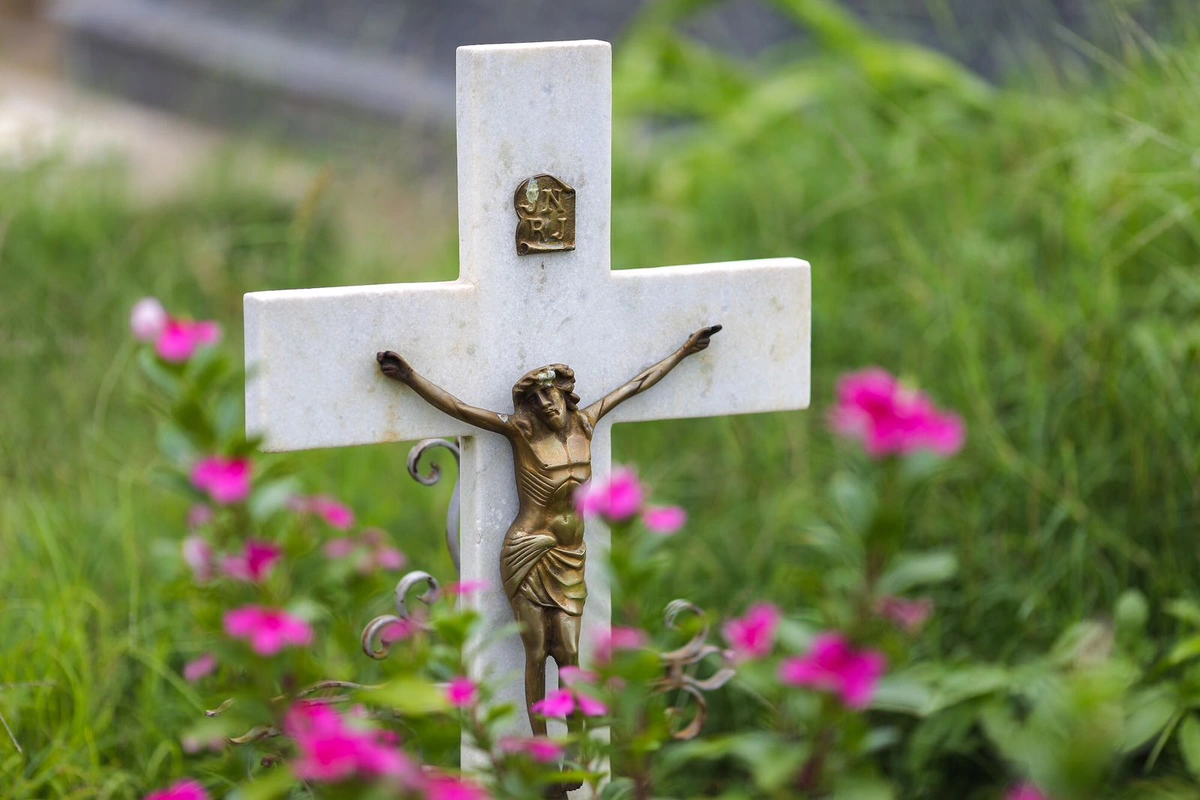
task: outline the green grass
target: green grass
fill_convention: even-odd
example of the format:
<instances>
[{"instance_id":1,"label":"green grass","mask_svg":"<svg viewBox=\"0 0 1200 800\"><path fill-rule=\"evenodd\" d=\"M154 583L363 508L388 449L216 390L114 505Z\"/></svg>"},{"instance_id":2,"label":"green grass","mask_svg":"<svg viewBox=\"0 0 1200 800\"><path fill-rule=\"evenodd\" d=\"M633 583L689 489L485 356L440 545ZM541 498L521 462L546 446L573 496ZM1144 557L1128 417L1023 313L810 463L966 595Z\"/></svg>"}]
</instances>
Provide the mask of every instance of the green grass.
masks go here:
<instances>
[{"instance_id":1,"label":"green grass","mask_svg":"<svg viewBox=\"0 0 1200 800\"><path fill-rule=\"evenodd\" d=\"M1139 586L1156 601L1196 591L1200 572L1200 403L1200 31L1181 23L1170 46L1139 39L1112 61L1096 56L1088 73L1044 71L1005 88L989 90L941 59L871 39L816 2L781 3L819 32L820 52L756 72L724 62L674 37L663 20L650 16L618 53L614 261L623 267L780 255L804 256L814 267L813 410L803 413L623 426L615 432L617 458L637 463L661 497L687 505L693 516L671 586L644 587L649 605L684 595L711 609L735 611L763 596L799 608L813 580L805 527L825 509L824 485L843 462L822 423L838 373L874 363L911 377L969 420L970 441L946 484L916 512L915 543L952 547L963 562L961 578L938 596L939 613L927 645L941 653L1011 658L1045 645L1070 621L1107 610L1121 588ZM181 537L183 506L148 482L154 455L152 423L139 409L126 318L131 302L148 293L197 316L220 318L236 348L243 290L378 281L384 252L368 258L331 224L238 187L196 194L167 207L141 209L127 201L118 175L83 173L47 163L0 179L0 684L49 680L50 687L0 687L0 707L27 753L19 755L0 731L0 784L6 797L136 797L182 769L178 735L203 701L178 679L177 643L192 635L175 599L164 594L161 549ZM447 489L425 490L403 476L404 449L384 446L295 456L309 481L352 502L366 522L386 527L415 564L449 574L437 540ZM400 277L438 280L456 273L449 255Z\"/></svg>"}]
</instances>

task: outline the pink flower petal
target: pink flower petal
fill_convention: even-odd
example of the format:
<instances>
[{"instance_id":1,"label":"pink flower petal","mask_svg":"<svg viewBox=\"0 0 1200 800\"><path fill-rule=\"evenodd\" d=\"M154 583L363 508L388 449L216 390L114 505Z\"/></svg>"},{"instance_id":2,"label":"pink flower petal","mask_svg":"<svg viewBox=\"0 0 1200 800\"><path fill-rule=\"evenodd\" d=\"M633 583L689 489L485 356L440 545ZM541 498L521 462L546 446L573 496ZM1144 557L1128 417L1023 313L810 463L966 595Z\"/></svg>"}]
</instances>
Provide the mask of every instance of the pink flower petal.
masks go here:
<instances>
[{"instance_id":1,"label":"pink flower petal","mask_svg":"<svg viewBox=\"0 0 1200 800\"><path fill-rule=\"evenodd\" d=\"M193 780L185 779L174 784L166 789L153 792L145 797L144 800L209 800L209 795L201 784Z\"/></svg>"},{"instance_id":2,"label":"pink flower petal","mask_svg":"<svg viewBox=\"0 0 1200 800\"><path fill-rule=\"evenodd\" d=\"M138 301L133 307L131 312L130 325L134 338L142 342L151 343L157 340L164 330L168 322L168 315L158 298L146 297Z\"/></svg>"},{"instance_id":3,"label":"pink flower petal","mask_svg":"<svg viewBox=\"0 0 1200 800\"><path fill-rule=\"evenodd\" d=\"M488 582L483 580L469 580L449 584L445 588L445 593L449 596L467 596L487 590L489 586Z\"/></svg>"},{"instance_id":4,"label":"pink flower petal","mask_svg":"<svg viewBox=\"0 0 1200 800\"><path fill-rule=\"evenodd\" d=\"M917 632L921 628L931 615L934 607L931 599L925 598L911 600L890 596L886 596L879 599L876 605L876 612L882 617L891 621L904 631L911 634Z\"/></svg>"},{"instance_id":5,"label":"pink flower petal","mask_svg":"<svg viewBox=\"0 0 1200 800\"><path fill-rule=\"evenodd\" d=\"M562 685L569 687L573 687L581 685L594 685L599 677L593 672L588 671L575 666L567 666L559 669L559 678Z\"/></svg>"},{"instance_id":6,"label":"pink flower petal","mask_svg":"<svg viewBox=\"0 0 1200 800\"><path fill-rule=\"evenodd\" d=\"M770 604L759 604L750 608L744 617L731 620L723 627L723 634L738 657L749 660L760 659L769 655L774 645L776 633L781 617L778 608Z\"/></svg>"},{"instance_id":7,"label":"pink flower petal","mask_svg":"<svg viewBox=\"0 0 1200 800\"><path fill-rule=\"evenodd\" d=\"M229 504L243 501L249 495L251 488L251 462L246 459L228 459L218 456L211 456L201 460L192 468L191 481L196 488L207 492L214 501L221 504Z\"/></svg>"},{"instance_id":8,"label":"pink flower petal","mask_svg":"<svg viewBox=\"0 0 1200 800\"><path fill-rule=\"evenodd\" d=\"M574 713L576 702L574 695L569 690L559 690L548 694L544 699L533 704L531 708L534 713L546 717L565 718Z\"/></svg>"},{"instance_id":9,"label":"pink flower petal","mask_svg":"<svg viewBox=\"0 0 1200 800\"><path fill-rule=\"evenodd\" d=\"M402 569L406 563L406 558L404 554L397 549L389 547L383 547L376 550L374 554L374 563L380 569L394 571Z\"/></svg>"},{"instance_id":10,"label":"pink flower petal","mask_svg":"<svg viewBox=\"0 0 1200 800\"><path fill-rule=\"evenodd\" d=\"M559 743L543 737L517 738L510 737L499 740L499 746L502 751L512 753L522 753L539 763L555 763L561 760L565 754L565 747Z\"/></svg>"},{"instance_id":11,"label":"pink flower petal","mask_svg":"<svg viewBox=\"0 0 1200 800\"><path fill-rule=\"evenodd\" d=\"M488 800L488 794L475 784L463 779L446 776L439 776L426 779L424 787L426 800Z\"/></svg>"},{"instance_id":12,"label":"pink flower petal","mask_svg":"<svg viewBox=\"0 0 1200 800\"><path fill-rule=\"evenodd\" d=\"M383 628L380 632L380 641L385 644L390 644L407 639L409 638L420 630L420 625L413 620L401 620L392 623Z\"/></svg>"},{"instance_id":13,"label":"pink flower petal","mask_svg":"<svg viewBox=\"0 0 1200 800\"><path fill-rule=\"evenodd\" d=\"M787 685L808 687L837 694L846 706L853 709L860 709L869 704L879 680L886 671L886 660L882 654L875 651L856 651L842 635L837 633L823 633L814 638L811 648L806 655L786 660L781 666L779 674L781 681Z\"/></svg>"},{"instance_id":14,"label":"pink flower petal","mask_svg":"<svg viewBox=\"0 0 1200 800\"><path fill-rule=\"evenodd\" d=\"M183 320L168 319L156 341L156 351L162 359L170 362L181 363L190 359L198 347L214 344L220 340L220 328L215 322L191 322Z\"/></svg>"},{"instance_id":15,"label":"pink flower petal","mask_svg":"<svg viewBox=\"0 0 1200 800\"><path fill-rule=\"evenodd\" d=\"M586 716L591 717L603 716L608 714L609 710L607 705L601 701L580 692L575 692L575 698L578 703L580 711Z\"/></svg>"},{"instance_id":16,"label":"pink flower petal","mask_svg":"<svg viewBox=\"0 0 1200 800\"><path fill-rule=\"evenodd\" d=\"M316 514L332 527L339 530L347 530L354 526L355 515L349 507L328 496L321 495L309 498L309 509Z\"/></svg>"},{"instance_id":17,"label":"pink flower petal","mask_svg":"<svg viewBox=\"0 0 1200 800\"><path fill-rule=\"evenodd\" d=\"M649 638L645 632L638 629L618 626L611 629L608 633L601 636L597 642L594 656L598 663L606 663L611 661L612 655L617 651L638 649L646 646L649 642Z\"/></svg>"},{"instance_id":18,"label":"pink flower petal","mask_svg":"<svg viewBox=\"0 0 1200 800\"><path fill-rule=\"evenodd\" d=\"M204 538L196 534L191 534L182 541L182 556L184 561L192 571L194 580L198 583L204 583L212 579L215 569L213 549Z\"/></svg>"},{"instance_id":19,"label":"pink flower petal","mask_svg":"<svg viewBox=\"0 0 1200 800\"><path fill-rule=\"evenodd\" d=\"M214 513L211 507L201 504L196 504L189 509L187 517L187 524L190 530L202 527L211 523L214 517Z\"/></svg>"},{"instance_id":20,"label":"pink flower petal","mask_svg":"<svg viewBox=\"0 0 1200 800\"><path fill-rule=\"evenodd\" d=\"M648 507L643 513L642 519L647 528L653 532L664 535L674 534L686 524L687 514L682 508L674 506L666 507Z\"/></svg>"},{"instance_id":21,"label":"pink flower petal","mask_svg":"<svg viewBox=\"0 0 1200 800\"><path fill-rule=\"evenodd\" d=\"M635 474L631 469L620 467L613 470L607 481L590 481L578 489L575 499L577 509L585 518L599 516L611 523L620 523L627 522L636 516L641 511L644 493L641 485Z\"/></svg>"},{"instance_id":22,"label":"pink flower petal","mask_svg":"<svg viewBox=\"0 0 1200 800\"><path fill-rule=\"evenodd\" d=\"M189 682L194 683L208 676L216 669L217 663L216 657L211 653L205 653L185 665L182 672L184 678Z\"/></svg>"},{"instance_id":23,"label":"pink flower petal","mask_svg":"<svg viewBox=\"0 0 1200 800\"><path fill-rule=\"evenodd\" d=\"M255 652L263 656L271 656L290 646L309 646L314 638L314 632L309 624L280 610L256 606L248 606L227 612L224 618L224 629L231 638L247 640Z\"/></svg>"},{"instance_id":24,"label":"pink flower petal","mask_svg":"<svg viewBox=\"0 0 1200 800\"><path fill-rule=\"evenodd\" d=\"M924 449L945 456L953 455L961 449L965 441L965 426L959 416L939 411L925 394L903 387L893 376L878 367L844 375L838 383L838 403L829 415L830 427L844 437L862 441L869 455L875 458L905 454Z\"/></svg>"},{"instance_id":25,"label":"pink flower petal","mask_svg":"<svg viewBox=\"0 0 1200 800\"><path fill-rule=\"evenodd\" d=\"M449 703L456 708L463 708L472 706L477 702L479 693L477 684L465 677L458 677L449 682L445 689L445 695Z\"/></svg>"},{"instance_id":26,"label":"pink flower petal","mask_svg":"<svg viewBox=\"0 0 1200 800\"><path fill-rule=\"evenodd\" d=\"M1049 800L1048 796L1043 794L1034 784L1026 782L1012 788L1006 796L1006 800Z\"/></svg>"},{"instance_id":27,"label":"pink flower petal","mask_svg":"<svg viewBox=\"0 0 1200 800\"><path fill-rule=\"evenodd\" d=\"M347 558L355 553L358 549L358 545L355 540L348 538L335 538L327 542L324 547L324 552L327 557L335 559Z\"/></svg>"}]
</instances>

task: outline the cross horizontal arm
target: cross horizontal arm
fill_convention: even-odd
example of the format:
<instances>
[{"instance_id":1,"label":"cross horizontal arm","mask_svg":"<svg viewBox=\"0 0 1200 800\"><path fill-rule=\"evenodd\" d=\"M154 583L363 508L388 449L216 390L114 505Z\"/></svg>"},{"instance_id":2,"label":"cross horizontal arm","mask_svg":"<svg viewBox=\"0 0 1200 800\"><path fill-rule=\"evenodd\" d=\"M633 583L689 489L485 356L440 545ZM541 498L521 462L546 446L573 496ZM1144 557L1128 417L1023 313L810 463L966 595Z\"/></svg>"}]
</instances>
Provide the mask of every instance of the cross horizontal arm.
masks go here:
<instances>
[{"instance_id":1,"label":"cross horizontal arm","mask_svg":"<svg viewBox=\"0 0 1200 800\"><path fill-rule=\"evenodd\" d=\"M601 385L590 379L587 385L606 392L630 378L643 367L669 354L701 327L720 323L723 327L707 350L686 359L652 390L629 399L610 415L614 422L699 417L807 408L810 397L811 277L809 263L792 257L612 272L611 308L621 310L612 324L637 331L635 339L621 338L608 355ZM605 341L604 333L597 330L596 341ZM591 401L591 389L583 393L585 402Z\"/></svg>"},{"instance_id":2,"label":"cross horizontal arm","mask_svg":"<svg viewBox=\"0 0 1200 800\"><path fill-rule=\"evenodd\" d=\"M489 355L476 353L472 324L476 316L476 293L471 285L432 281L426 283L250 293L245 296L247 387L246 428L251 435L263 435L266 450L282 451L465 435L475 432L468 424L437 411L410 391L382 378L375 356L378 351L391 349L407 356L415 368L433 380L468 395L474 388L473 372Z\"/></svg>"}]
</instances>

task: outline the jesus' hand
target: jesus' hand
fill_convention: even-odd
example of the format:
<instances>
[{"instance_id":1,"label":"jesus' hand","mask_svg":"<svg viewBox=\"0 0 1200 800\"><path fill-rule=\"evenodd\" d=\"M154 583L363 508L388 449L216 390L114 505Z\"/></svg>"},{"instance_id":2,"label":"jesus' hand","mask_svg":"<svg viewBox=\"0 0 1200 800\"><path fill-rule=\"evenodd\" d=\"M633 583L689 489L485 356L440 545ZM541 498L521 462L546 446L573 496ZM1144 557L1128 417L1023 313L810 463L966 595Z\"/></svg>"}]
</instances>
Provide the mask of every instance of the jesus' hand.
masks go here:
<instances>
[{"instance_id":1,"label":"jesus' hand","mask_svg":"<svg viewBox=\"0 0 1200 800\"><path fill-rule=\"evenodd\" d=\"M376 357L382 372L385 376L404 383L408 383L413 373L412 367L399 355L392 351L378 352Z\"/></svg>"},{"instance_id":2,"label":"jesus' hand","mask_svg":"<svg viewBox=\"0 0 1200 800\"><path fill-rule=\"evenodd\" d=\"M692 334L682 348L685 356L691 355L700 352L708 347L712 336L722 330L722 325L718 324L700 329Z\"/></svg>"}]
</instances>

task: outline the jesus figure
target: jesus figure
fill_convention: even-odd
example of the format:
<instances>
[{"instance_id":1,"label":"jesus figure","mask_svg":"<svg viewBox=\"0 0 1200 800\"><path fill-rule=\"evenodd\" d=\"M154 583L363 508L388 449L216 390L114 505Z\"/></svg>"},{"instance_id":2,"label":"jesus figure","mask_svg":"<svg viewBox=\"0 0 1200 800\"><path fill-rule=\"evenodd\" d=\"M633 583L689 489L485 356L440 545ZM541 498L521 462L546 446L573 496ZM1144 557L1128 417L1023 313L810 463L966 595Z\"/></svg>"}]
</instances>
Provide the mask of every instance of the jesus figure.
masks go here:
<instances>
[{"instance_id":1,"label":"jesus figure","mask_svg":"<svg viewBox=\"0 0 1200 800\"><path fill-rule=\"evenodd\" d=\"M470 406L415 372L399 354L389 351L376 354L383 375L404 383L436 409L469 424L507 437L513 452L520 509L502 541L500 578L520 628L526 656L525 681L526 700L533 734L546 736L546 721L528 709L545 697L545 666L551 656L559 668L577 666L582 612L586 597L584 523L573 500L577 489L591 478L591 440L596 423L621 403L655 385L686 357L706 349L721 325L713 325L694 332L681 348L584 409L578 408L574 371L564 364L552 364L526 373L513 387L513 414L505 414Z\"/></svg>"}]
</instances>

